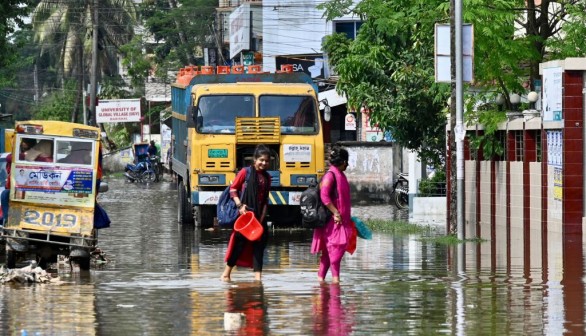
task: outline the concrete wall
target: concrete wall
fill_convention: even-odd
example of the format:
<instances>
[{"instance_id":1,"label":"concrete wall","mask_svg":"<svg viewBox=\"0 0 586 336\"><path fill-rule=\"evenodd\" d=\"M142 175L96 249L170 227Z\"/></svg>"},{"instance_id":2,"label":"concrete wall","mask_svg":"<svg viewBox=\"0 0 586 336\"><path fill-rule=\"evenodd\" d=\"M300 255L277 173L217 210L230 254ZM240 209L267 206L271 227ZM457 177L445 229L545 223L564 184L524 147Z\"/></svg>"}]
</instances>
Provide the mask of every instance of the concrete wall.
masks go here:
<instances>
[{"instance_id":1,"label":"concrete wall","mask_svg":"<svg viewBox=\"0 0 586 336\"><path fill-rule=\"evenodd\" d=\"M401 156L402 152L399 146L388 143L346 142L339 143L350 152L349 166L345 172L350 182L353 203L358 204L364 204L389 202L395 175L399 170L401 166ZM403 169L405 169L406 159L403 163Z\"/></svg>"},{"instance_id":2,"label":"concrete wall","mask_svg":"<svg viewBox=\"0 0 586 336\"><path fill-rule=\"evenodd\" d=\"M410 221L420 223L424 222L427 223L436 222L445 223L447 212L447 201L446 197L414 197L413 200L412 210L412 214L410 217Z\"/></svg>"},{"instance_id":3,"label":"concrete wall","mask_svg":"<svg viewBox=\"0 0 586 336\"><path fill-rule=\"evenodd\" d=\"M103 159L103 167L104 171L108 173L117 172L123 172L126 164L133 162L134 158L132 148L129 147L108 153L104 154Z\"/></svg>"}]
</instances>

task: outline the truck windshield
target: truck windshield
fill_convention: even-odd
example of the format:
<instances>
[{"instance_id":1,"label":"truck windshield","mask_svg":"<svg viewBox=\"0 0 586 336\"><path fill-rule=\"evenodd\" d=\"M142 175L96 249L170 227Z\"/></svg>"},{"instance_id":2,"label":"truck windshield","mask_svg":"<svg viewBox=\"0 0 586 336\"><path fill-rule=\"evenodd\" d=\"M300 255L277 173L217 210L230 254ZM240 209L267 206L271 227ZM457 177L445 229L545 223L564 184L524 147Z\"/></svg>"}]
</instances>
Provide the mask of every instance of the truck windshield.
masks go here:
<instances>
[{"instance_id":1,"label":"truck windshield","mask_svg":"<svg viewBox=\"0 0 586 336\"><path fill-rule=\"evenodd\" d=\"M259 100L260 105L259 110L261 117L279 117L281 121L281 134L313 134L317 133L318 127L316 107L312 96L296 96L274 95L262 95Z\"/></svg>"},{"instance_id":2,"label":"truck windshield","mask_svg":"<svg viewBox=\"0 0 586 336\"><path fill-rule=\"evenodd\" d=\"M200 97L198 103L198 108L196 118L197 131L201 133L235 133L235 117L254 117L254 97L251 95L210 95Z\"/></svg>"}]
</instances>

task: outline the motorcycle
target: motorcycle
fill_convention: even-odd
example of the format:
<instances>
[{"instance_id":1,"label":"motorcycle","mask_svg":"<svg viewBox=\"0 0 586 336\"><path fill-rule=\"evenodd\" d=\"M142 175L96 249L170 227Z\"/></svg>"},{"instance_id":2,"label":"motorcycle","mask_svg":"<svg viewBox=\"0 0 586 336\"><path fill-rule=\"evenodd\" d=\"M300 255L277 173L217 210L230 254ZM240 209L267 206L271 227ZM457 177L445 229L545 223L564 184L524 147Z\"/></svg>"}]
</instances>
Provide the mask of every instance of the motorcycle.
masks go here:
<instances>
[{"instance_id":1,"label":"motorcycle","mask_svg":"<svg viewBox=\"0 0 586 336\"><path fill-rule=\"evenodd\" d=\"M127 164L125 168L125 176L129 182L146 182L148 183L156 181L157 176L154 170L152 160L147 157L145 159L140 161L136 164Z\"/></svg>"},{"instance_id":2,"label":"motorcycle","mask_svg":"<svg viewBox=\"0 0 586 336\"><path fill-rule=\"evenodd\" d=\"M409 182L407 178L409 174L405 173L399 173L393 185L393 190L391 194L391 198L394 203L398 209L403 209L409 207Z\"/></svg>"}]
</instances>

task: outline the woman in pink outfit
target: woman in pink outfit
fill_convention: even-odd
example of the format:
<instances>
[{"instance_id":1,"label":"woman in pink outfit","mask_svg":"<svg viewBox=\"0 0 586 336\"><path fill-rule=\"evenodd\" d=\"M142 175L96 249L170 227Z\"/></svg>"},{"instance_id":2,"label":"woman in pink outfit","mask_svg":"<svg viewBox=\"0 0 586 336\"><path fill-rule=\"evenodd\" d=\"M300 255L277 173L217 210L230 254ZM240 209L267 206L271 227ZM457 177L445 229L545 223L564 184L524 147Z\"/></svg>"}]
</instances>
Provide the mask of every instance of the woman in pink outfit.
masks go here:
<instances>
[{"instance_id":1,"label":"woman in pink outfit","mask_svg":"<svg viewBox=\"0 0 586 336\"><path fill-rule=\"evenodd\" d=\"M340 266L342 258L348 247L354 233L353 224L351 220L351 210L350 189L349 184L344 172L348 166L348 151L338 147L334 147L330 154L330 168L322 179L320 190L320 194L322 202L330 211L333 214L324 227L315 229L311 248L311 252L315 254L321 251L320 263L318 273L318 281L323 282L327 273L331 267L332 279L332 283L339 283Z\"/></svg>"}]
</instances>

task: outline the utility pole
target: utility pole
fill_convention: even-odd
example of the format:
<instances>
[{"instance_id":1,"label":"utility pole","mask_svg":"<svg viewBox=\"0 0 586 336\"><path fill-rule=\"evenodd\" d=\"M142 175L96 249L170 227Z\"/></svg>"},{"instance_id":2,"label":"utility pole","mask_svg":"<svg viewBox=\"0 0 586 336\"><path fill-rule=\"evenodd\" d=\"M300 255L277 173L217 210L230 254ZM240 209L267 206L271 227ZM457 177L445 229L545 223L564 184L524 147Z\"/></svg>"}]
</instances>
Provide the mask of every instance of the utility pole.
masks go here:
<instances>
[{"instance_id":1,"label":"utility pole","mask_svg":"<svg viewBox=\"0 0 586 336\"><path fill-rule=\"evenodd\" d=\"M35 104L38 104L40 98L38 82L38 70L36 62L35 61L34 68L34 72L33 76L34 84L34 100Z\"/></svg>"},{"instance_id":2,"label":"utility pole","mask_svg":"<svg viewBox=\"0 0 586 336\"><path fill-rule=\"evenodd\" d=\"M463 158L464 152L464 141L465 133L463 121L463 61L462 32L463 25L462 22L462 0L455 0L455 19L456 73L456 124L454 132L456 143L457 169L457 236L461 241L464 237L464 162Z\"/></svg>"},{"instance_id":3,"label":"utility pole","mask_svg":"<svg viewBox=\"0 0 586 336\"><path fill-rule=\"evenodd\" d=\"M93 0L93 27L92 50L91 75L90 104L89 102L90 110L90 116L88 122L89 125L96 126L96 108L97 84L97 73L98 41L98 0Z\"/></svg>"}]
</instances>

